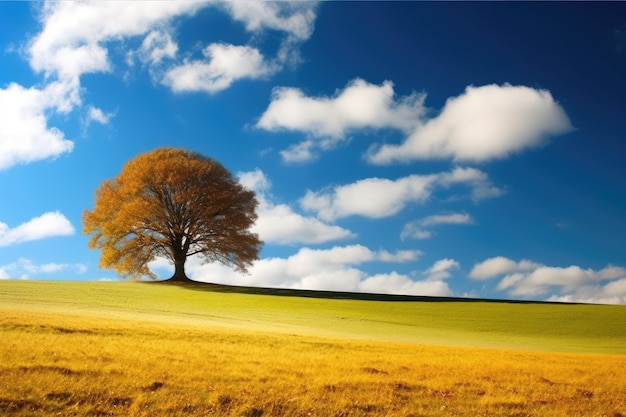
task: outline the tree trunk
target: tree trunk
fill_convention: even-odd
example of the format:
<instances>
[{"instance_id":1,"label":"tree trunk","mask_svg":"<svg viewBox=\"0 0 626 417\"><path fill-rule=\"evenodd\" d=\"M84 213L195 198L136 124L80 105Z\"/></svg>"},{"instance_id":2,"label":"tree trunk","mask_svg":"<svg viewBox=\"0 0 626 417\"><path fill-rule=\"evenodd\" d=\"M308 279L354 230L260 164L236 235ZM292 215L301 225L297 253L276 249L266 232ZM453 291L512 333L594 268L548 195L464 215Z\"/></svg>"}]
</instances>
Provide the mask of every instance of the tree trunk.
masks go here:
<instances>
[{"instance_id":1,"label":"tree trunk","mask_svg":"<svg viewBox=\"0 0 626 417\"><path fill-rule=\"evenodd\" d=\"M185 267L186 256L182 255L177 255L174 263L175 269L174 275L167 281L187 283L192 282L187 276L185 272Z\"/></svg>"}]
</instances>

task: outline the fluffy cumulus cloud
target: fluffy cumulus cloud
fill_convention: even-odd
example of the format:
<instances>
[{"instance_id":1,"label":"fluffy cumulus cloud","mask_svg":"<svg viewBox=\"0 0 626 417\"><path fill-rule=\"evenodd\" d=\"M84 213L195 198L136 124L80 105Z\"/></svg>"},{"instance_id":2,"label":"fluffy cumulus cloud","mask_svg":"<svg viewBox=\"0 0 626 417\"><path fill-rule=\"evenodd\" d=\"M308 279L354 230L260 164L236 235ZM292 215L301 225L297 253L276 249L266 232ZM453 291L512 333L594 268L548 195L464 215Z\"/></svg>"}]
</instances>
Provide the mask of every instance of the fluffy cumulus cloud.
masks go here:
<instances>
[{"instance_id":1,"label":"fluffy cumulus cloud","mask_svg":"<svg viewBox=\"0 0 626 417\"><path fill-rule=\"evenodd\" d=\"M300 63L299 45L312 35L316 18L317 1L272 2L262 1L257 2L253 1L247 2L231 1L218 3L227 10L233 19L243 23L249 32L257 33L268 30L278 31L284 35L279 48L273 61L274 65L281 67L285 65L294 65Z\"/></svg>"},{"instance_id":2,"label":"fluffy cumulus cloud","mask_svg":"<svg viewBox=\"0 0 626 417\"><path fill-rule=\"evenodd\" d=\"M437 261L430 267L418 274L420 279L395 272L373 275L362 280L358 285L358 291L372 293L397 294L431 296L453 296L454 294L445 280L451 276L451 270L459 268L459 262L448 258Z\"/></svg>"},{"instance_id":3,"label":"fluffy cumulus cloud","mask_svg":"<svg viewBox=\"0 0 626 417\"><path fill-rule=\"evenodd\" d=\"M509 295L517 297L548 297L549 300L558 301L626 304L626 268L610 265L600 270L584 269L576 265L565 267L548 266L527 260L523 260L518 262L504 257L495 257L476 264L469 274L470 278L481 280L499 278L496 289L500 291L506 291Z\"/></svg>"},{"instance_id":4,"label":"fluffy cumulus cloud","mask_svg":"<svg viewBox=\"0 0 626 417\"><path fill-rule=\"evenodd\" d=\"M47 113L50 109L63 112L77 100L76 96L69 93L73 88L71 84L56 82L43 89L31 88L26 88L14 83L10 84L4 89L0 88L0 171L21 163L27 163L57 156L72 151L74 144L64 136L63 132L54 127L48 126Z\"/></svg>"},{"instance_id":5,"label":"fluffy cumulus cloud","mask_svg":"<svg viewBox=\"0 0 626 417\"><path fill-rule=\"evenodd\" d=\"M481 280L494 278L499 275L533 270L540 266L540 264L527 260L522 260L517 262L505 257L500 256L496 257L490 258L476 264L470 272L469 276L474 279Z\"/></svg>"},{"instance_id":6,"label":"fluffy cumulus cloud","mask_svg":"<svg viewBox=\"0 0 626 417\"><path fill-rule=\"evenodd\" d=\"M374 251L361 245L350 245L348 246L336 246L329 249L317 249L303 248L293 255L286 258L267 258L258 260L250 269L248 275L242 275L229 268L215 264L202 264L200 260L195 258L190 259L188 267L189 274L194 280L227 284L285 288L363 292L370 292L390 294L431 295L445 296L453 294L442 276L438 277L428 276L422 279L417 279L394 272L369 276L358 267L363 264L376 262L391 263L403 263L415 261L422 253L418 251L399 251L394 253L386 251Z\"/></svg>"},{"instance_id":7,"label":"fluffy cumulus cloud","mask_svg":"<svg viewBox=\"0 0 626 417\"><path fill-rule=\"evenodd\" d=\"M336 187L332 190L323 190L319 192L307 191L306 195L299 202L304 209L317 212L319 217L330 220L355 215L373 218L379 218L391 216L401 211L410 202L423 202L430 196L436 177L431 175L421 176L417 174L395 180L380 178L368 178L349 184Z\"/></svg>"},{"instance_id":8,"label":"fluffy cumulus cloud","mask_svg":"<svg viewBox=\"0 0 626 417\"><path fill-rule=\"evenodd\" d=\"M74 234L75 230L67 218L57 210L56 212L47 212L15 227L11 228L6 224L0 222L0 247L13 245L19 243L43 239L58 236L66 236Z\"/></svg>"},{"instance_id":9,"label":"fluffy cumulus cloud","mask_svg":"<svg viewBox=\"0 0 626 417\"><path fill-rule=\"evenodd\" d=\"M239 46L224 44L211 44L202 52L207 60L186 62L170 69L166 74L163 83L171 87L174 92L182 92L199 91L211 94L227 89L234 81L242 79L257 79L271 74L274 70L264 59L259 50L248 46Z\"/></svg>"},{"instance_id":10,"label":"fluffy cumulus cloud","mask_svg":"<svg viewBox=\"0 0 626 417\"><path fill-rule=\"evenodd\" d=\"M213 94L228 88L237 80L265 78L279 71L288 63L296 61L298 45L311 36L316 16L315 3L309 2L219 2L218 4L229 13L234 20L242 22L247 30L255 33L267 30L282 32L285 36L274 58L268 59L256 48L249 46L214 43L207 46L203 51L204 59L198 60L188 60L167 70L162 82L176 92L202 92ZM164 39L159 42L169 47L165 51L175 53L173 42L169 39Z\"/></svg>"},{"instance_id":11,"label":"fluffy cumulus cloud","mask_svg":"<svg viewBox=\"0 0 626 417\"><path fill-rule=\"evenodd\" d=\"M296 213L290 205L272 203L272 198L269 194L270 182L262 171L258 169L254 171L238 173L239 182L245 187L256 192L259 205L257 212L258 218L252 229L265 243L282 244L316 244L341 239L347 239L355 236L352 232L339 226L326 223L314 217L309 217Z\"/></svg>"},{"instance_id":12,"label":"fluffy cumulus cloud","mask_svg":"<svg viewBox=\"0 0 626 417\"><path fill-rule=\"evenodd\" d=\"M554 99L549 91L522 86L502 85L469 86L461 96L450 98L437 116L429 118L425 105L425 93L396 98L391 80L376 86L361 79L355 79L332 97L310 97L297 88L282 87L275 89L270 104L257 122L257 127L271 131L298 131L313 137L291 146L281 154L286 161L305 161L315 157L315 150L327 150L353 130L387 128L399 130L407 135L407 139L400 145L388 144L372 146L367 155L368 161L378 164L426 159L451 159L457 161L484 161L506 157L512 153L542 144L548 137L563 134L573 129L564 110Z\"/></svg>"},{"instance_id":13,"label":"fluffy cumulus cloud","mask_svg":"<svg viewBox=\"0 0 626 417\"><path fill-rule=\"evenodd\" d=\"M27 163L60 155L73 150L73 142L67 139L61 131L48 125L48 117L56 113L65 114L81 105L81 93L80 76L86 73L105 72L111 69L105 42L143 33L152 25L181 13L189 13L197 9L199 2L45 2L40 12L42 31L31 39L26 49L31 67L36 71L45 73L47 85L40 87L25 87L12 83L0 92L0 170L21 163ZM104 124L110 116L95 108L88 109L87 126L92 120Z\"/></svg>"},{"instance_id":14,"label":"fluffy cumulus cloud","mask_svg":"<svg viewBox=\"0 0 626 417\"><path fill-rule=\"evenodd\" d=\"M346 88L332 97L306 97L300 89L280 87L274 90L270 105L257 122L257 127L271 131L282 130L290 130L310 133L315 136L344 137L349 129L390 127L408 131L414 127L415 120L423 111L419 96L411 96L395 100L393 84L387 81L379 85L371 84L361 79L357 79L350 82Z\"/></svg>"},{"instance_id":15,"label":"fluffy cumulus cloud","mask_svg":"<svg viewBox=\"0 0 626 417\"><path fill-rule=\"evenodd\" d=\"M400 236L402 240L409 239L427 239L433 236L434 232L430 228L440 225L462 225L473 224L474 222L473 218L468 213L450 213L448 214L440 214L432 215L416 221L409 222L404 226Z\"/></svg>"},{"instance_id":16,"label":"fluffy cumulus cloud","mask_svg":"<svg viewBox=\"0 0 626 417\"><path fill-rule=\"evenodd\" d=\"M73 150L73 143L58 129L49 125L49 118L57 114L67 114L83 104L81 98L85 91L81 84L81 77L86 74L112 72L115 68L111 56L111 45L126 45L126 40L143 38L140 48L126 51L126 62L131 65L135 56L150 68L159 67L152 75L176 91L203 91L211 94L227 88L234 82L241 79L254 79L266 76L278 70L295 56L299 45L311 35L316 17L316 2L229 2L209 1L53 2L43 2L38 13L42 30L30 39L24 49L32 69L45 76L43 86L25 87L14 83L0 89L0 170L21 163L27 163L60 155ZM255 34L265 30L279 31L284 38L275 58L268 63L259 50L253 47L214 43L204 49L204 60L176 61L180 52L171 28L175 19L194 15L199 10L206 7L214 7L225 12L234 20L243 24L244 29ZM112 115L92 106L86 109L85 128L93 121L103 124L108 123Z\"/></svg>"},{"instance_id":17,"label":"fluffy cumulus cloud","mask_svg":"<svg viewBox=\"0 0 626 417\"><path fill-rule=\"evenodd\" d=\"M404 162L420 159L452 159L456 161L486 161L505 157L521 150L542 144L548 137L562 134L571 130L572 126L564 110L554 99L549 91L522 86L502 85L487 85L479 87L468 87L462 95L449 99L439 115L420 124L402 144L398 145L387 144L371 148L368 157L371 162L381 164L399 161Z\"/></svg>"},{"instance_id":18,"label":"fluffy cumulus cloud","mask_svg":"<svg viewBox=\"0 0 626 417\"><path fill-rule=\"evenodd\" d=\"M456 185L470 186L471 199L478 200L499 195L501 191L490 182L486 174L476 168L456 168L451 171L426 175L412 175L394 180L379 178L367 178L353 183L315 192L310 189L300 201L300 205L307 210L316 212L320 218L330 220L355 215L373 218L381 218L394 215L401 211L409 203L424 203L436 189L447 189Z\"/></svg>"},{"instance_id":19,"label":"fluffy cumulus cloud","mask_svg":"<svg viewBox=\"0 0 626 417\"><path fill-rule=\"evenodd\" d=\"M394 294L434 296L450 296L453 294L447 283L442 280L414 280L407 276L396 272L386 274L378 274L367 278L359 284L359 290L363 292L373 293Z\"/></svg>"},{"instance_id":20,"label":"fluffy cumulus cloud","mask_svg":"<svg viewBox=\"0 0 626 417\"><path fill-rule=\"evenodd\" d=\"M354 79L342 91L338 91L333 97L307 97L300 89L283 87L277 88L273 91L271 102L259 119L256 127L270 131L297 131L309 134L320 139L315 142L308 140L294 146L282 155L287 161L299 161L313 158L312 148L318 147L323 149L332 147L336 142L343 139L350 130L370 128L374 129L391 128L409 132L415 127L424 111L422 104L423 97L416 94L405 97L395 98L393 84L388 80L377 86L361 79Z\"/></svg>"},{"instance_id":21,"label":"fluffy cumulus cloud","mask_svg":"<svg viewBox=\"0 0 626 417\"><path fill-rule=\"evenodd\" d=\"M226 2L204 1L180 2L144 1L138 2L47 2L41 12L42 31L31 42L28 49L31 66L36 70L62 79L79 77L84 73L107 72L112 69L107 43L145 35L138 54L144 63L159 64L166 58L174 59L179 49L168 27L170 22L177 17L194 15L200 9L210 6L215 6L225 11L235 20L243 23L247 31L256 33L265 30L275 30L284 33L288 44L293 45L296 41L304 41L311 35L316 16L316 2L289 3L285 2ZM181 87L174 79L175 74L189 78L192 68L204 78L237 79L245 75L258 74L262 57L258 50L243 46L213 44L205 49L205 56L210 60L202 66L200 62L178 66L178 71L168 77L174 86ZM234 66L245 66L239 73ZM206 91L206 86L199 85L199 90Z\"/></svg>"},{"instance_id":22,"label":"fluffy cumulus cloud","mask_svg":"<svg viewBox=\"0 0 626 417\"><path fill-rule=\"evenodd\" d=\"M106 43L149 33L153 27L163 25L176 16L193 14L206 4L202 2L177 2L144 1L140 2L46 2L41 12L41 20L44 28L32 41L29 48L31 66L38 71L43 71L50 75L54 74L61 78L74 78L86 73L110 71L111 67Z\"/></svg>"}]
</instances>

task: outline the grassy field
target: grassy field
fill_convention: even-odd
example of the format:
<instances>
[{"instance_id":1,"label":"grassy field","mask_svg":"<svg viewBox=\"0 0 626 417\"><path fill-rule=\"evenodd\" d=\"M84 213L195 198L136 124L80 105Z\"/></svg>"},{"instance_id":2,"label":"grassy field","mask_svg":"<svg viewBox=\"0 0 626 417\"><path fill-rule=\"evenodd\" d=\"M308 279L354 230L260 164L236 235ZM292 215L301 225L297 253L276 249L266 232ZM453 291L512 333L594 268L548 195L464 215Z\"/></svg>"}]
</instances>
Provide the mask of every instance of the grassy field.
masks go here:
<instances>
[{"instance_id":1,"label":"grassy field","mask_svg":"<svg viewBox=\"0 0 626 417\"><path fill-rule=\"evenodd\" d=\"M115 416L202 415L255 417L266 416L604 416L617 417L626 415L626 307L607 306L395 298L366 300L340 293L320 294L256 290L267 294L252 294L249 290L220 287L185 287L135 283L93 283L0 281L0 415L33 416Z\"/></svg>"}]
</instances>

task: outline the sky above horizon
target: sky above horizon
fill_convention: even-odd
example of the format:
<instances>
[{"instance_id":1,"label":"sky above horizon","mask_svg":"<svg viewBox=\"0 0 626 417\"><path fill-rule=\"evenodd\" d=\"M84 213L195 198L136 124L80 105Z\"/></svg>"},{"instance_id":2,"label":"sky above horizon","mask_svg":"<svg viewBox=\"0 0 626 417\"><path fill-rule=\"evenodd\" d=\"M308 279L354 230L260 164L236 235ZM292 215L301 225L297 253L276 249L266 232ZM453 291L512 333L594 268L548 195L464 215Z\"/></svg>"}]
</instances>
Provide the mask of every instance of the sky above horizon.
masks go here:
<instances>
[{"instance_id":1,"label":"sky above horizon","mask_svg":"<svg viewBox=\"0 0 626 417\"><path fill-rule=\"evenodd\" d=\"M115 272L98 268L99 252L88 249L81 223L82 210L93 208L94 191L102 181L115 177L130 158L162 146L184 147L219 160L245 186L256 192L259 203L256 231L265 243L261 256L246 275L192 258L186 264L191 279L227 284L402 294L613 303L626 305L626 143L626 2L320 2L185 1L97 2L57 2L0 2L0 191L0 279L116 280ZM158 258L150 266L159 277L168 277L174 268Z\"/></svg>"}]
</instances>

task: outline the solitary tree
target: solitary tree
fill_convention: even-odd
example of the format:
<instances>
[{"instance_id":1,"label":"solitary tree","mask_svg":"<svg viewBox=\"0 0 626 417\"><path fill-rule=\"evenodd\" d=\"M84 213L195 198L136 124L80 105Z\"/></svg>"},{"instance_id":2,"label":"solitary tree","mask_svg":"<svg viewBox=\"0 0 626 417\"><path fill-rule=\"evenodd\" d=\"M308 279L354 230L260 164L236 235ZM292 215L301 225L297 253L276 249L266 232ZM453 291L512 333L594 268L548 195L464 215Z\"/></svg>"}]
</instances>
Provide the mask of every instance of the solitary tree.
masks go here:
<instances>
[{"instance_id":1,"label":"solitary tree","mask_svg":"<svg viewBox=\"0 0 626 417\"><path fill-rule=\"evenodd\" d=\"M85 210L83 214L83 232L91 237L88 247L101 249L100 267L114 269L121 275L133 278L144 276L157 277L149 270L148 263L158 257L163 257L174 263L175 271L170 280L185 282L189 280L185 272L185 262L189 256L200 255L208 262L217 262L232 266L244 273L257 257L262 244L257 235L249 231L257 217L255 211L258 203L253 192L243 188L221 164L214 160L190 151L172 148L161 148L142 154L125 164L120 174L112 180L105 180L96 191L94 211Z\"/></svg>"}]
</instances>

